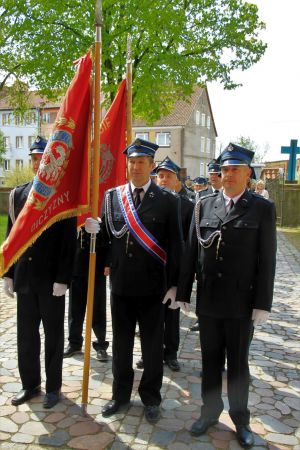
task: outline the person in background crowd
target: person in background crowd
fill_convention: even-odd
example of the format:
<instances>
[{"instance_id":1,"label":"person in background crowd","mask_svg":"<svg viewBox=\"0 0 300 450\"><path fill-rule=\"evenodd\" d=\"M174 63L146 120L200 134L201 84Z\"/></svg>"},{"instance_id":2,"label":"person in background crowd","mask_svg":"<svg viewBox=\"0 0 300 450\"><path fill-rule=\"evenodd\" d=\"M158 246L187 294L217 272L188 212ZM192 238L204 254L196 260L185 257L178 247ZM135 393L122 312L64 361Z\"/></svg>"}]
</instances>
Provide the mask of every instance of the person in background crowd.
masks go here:
<instances>
[{"instance_id":1,"label":"person in background crowd","mask_svg":"<svg viewBox=\"0 0 300 450\"><path fill-rule=\"evenodd\" d=\"M81 352L83 341L83 326L86 308L88 284L88 274L90 246L90 238L82 226L78 233L75 259L71 285L69 292L69 305L68 314L69 336L68 338L69 344L64 354L65 359ZM104 270L106 259L106 249L101 246L100 240L96 240L96 253L97 251L95 278L92 329L97 339L93 343L93 347L96 352L98 361L106 362L109 358L107 353L107 349L109 344L106 340L106 278L104 274Z\"/></svg>"},{"instance_id":2,"label":"person in background crowd","mask_svg":"<svg viewBox=\"0 0 300 450\"><path fill-rule=\"evenodd\" d=\"M59 401L62 382L62 376L64 332L65 294L71 281L72 271L76 245L76 218L60 220L43 232L39 238L28 248L6 274L4 280L4 292L13 298L13 292L17 292L17 338L19 370L22 383L22 390L12 397L11 403L16 406L26 402L36 396L40 395L41 389L40 349L41 343L39 328L42 321L45 337L45 353L46 393L43 404L44 408L51 408ZM12 190L9 201L10 205L7 230L8 237L13 224L24 206L33 184L31 181ZM30 148L30 153L33 172L37 173L43 153L47 143L45 139L38 136Z\"/></svg>"},{"instance_id":3,"label":"person in background crowd","mask_svg":"<svg viewBox=\"0 0 300 450\"><path fill-rule=\"evenodd\" d=\"M255 191L256 193L262 196L267 199L269 199L269 194L267 190L265 188L265 184L263 180L259 180L256 182Z\"/></svg>"},{"instance_id":4,"label":"person in background crowd","mask_svg":"<svg viewBox=\"0 0 300 450\"><path fill-rule=\"evenodd\" d=\"M193 188L196 193L197 193L200 191L207 189L208 183L208 182L207 178L203 177L197 177L193 179Z\"/></svg>"},{"instance_id":5,"label":"person in background crowd","mask_svg":"<svg viewBox=\"0 0 300 450\"><path fill-rule=\"evenodd\" d=\"M172 371L180 371L180 366L177 357L180 339L180 309L170 309L166 303L165 307L164 322L164 361ZM175 192L179 177L180 167L167 156L156 168L157 180L157 185L164 189L165 188ZM192 217L194 207L194 203L184 195L179 198L179 216L181 232L181 238L183 245L187 237ZM141 358L137 363L137 368L143 368L143 361Z\"/></svg>"},{"instance_id":6,"label":"person in background crowd","mask_svg":"<svg viewBox=\"0 0 300 450\"><path fill-rule=\"evenodd\" d=\"M127 169L130 182L125 185L109 190L105 197L105 213L101 225L102 241L110 243L108 259L110 263L111 305L113 336L113 374L112 399L102 408L102 416L108 417L116 413L130 401L134 377L134 372L132 367L135 330L138 321L144 370L138 389L142 401L145 407L144 411L146 420L151 423L156 423L160 417L161 390L163 374L164 302L171 300L171 307L175 302L181 247L178 214L178 199L171 193L163 190L150 180L150 174L154 167L154 156L158 145L141 139L137 139L124 150L127 157ZM86 221L86 230L92 233L99 232L100 226L97 221L91 218Z\"/></svg>"},{"instance_id":7,"label":"person in background crowd","mask_svg":"<svg viewBox=\"0 0 300 450\"><path fill-rule=\"evenodd\" d=\"M200 418L192 425L191 434L198 436L206 432L209 427L216 424L224 406L222 399L222 366L225 349L227 356L227 388L229 404L229 414L236 428L236 436L241 447L249 448L255 443L250 427L250 412L248 408L249 380L248 351L254 327L266 322L272 304L276 259L276 215L274 203L256 194L252 194L246 187L251 170L250 166L254 152L231 143L220 155L223 190L200 199L196 206L188 238L177 291L177 300L186 303L190 297L199 250L198 278L197 295L199 299L197 314L199 319L203 374L202 379L202 404Z\"/></svg>"}]
</instances>

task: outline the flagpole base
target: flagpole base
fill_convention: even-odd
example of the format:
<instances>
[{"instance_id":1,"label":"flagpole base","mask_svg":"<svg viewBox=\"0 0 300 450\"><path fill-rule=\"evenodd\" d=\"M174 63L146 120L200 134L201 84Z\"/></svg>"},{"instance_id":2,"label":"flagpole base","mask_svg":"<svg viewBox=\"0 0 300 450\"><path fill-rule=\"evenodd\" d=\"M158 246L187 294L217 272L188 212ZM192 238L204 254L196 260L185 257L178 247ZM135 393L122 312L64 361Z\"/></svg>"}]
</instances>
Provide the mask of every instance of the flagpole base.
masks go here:
<instances>
[{"instance_id":1,"label":"flagpole base","mask_svg":"<svg viewBox=\"0 0 300 450\"><path fill-rule=\"evenodd\" d=\"M88 415L87 412L87 405L86 403L82 403L81 406L81 410L82 416L86 417Z\"/></svg>"}]
</instances>

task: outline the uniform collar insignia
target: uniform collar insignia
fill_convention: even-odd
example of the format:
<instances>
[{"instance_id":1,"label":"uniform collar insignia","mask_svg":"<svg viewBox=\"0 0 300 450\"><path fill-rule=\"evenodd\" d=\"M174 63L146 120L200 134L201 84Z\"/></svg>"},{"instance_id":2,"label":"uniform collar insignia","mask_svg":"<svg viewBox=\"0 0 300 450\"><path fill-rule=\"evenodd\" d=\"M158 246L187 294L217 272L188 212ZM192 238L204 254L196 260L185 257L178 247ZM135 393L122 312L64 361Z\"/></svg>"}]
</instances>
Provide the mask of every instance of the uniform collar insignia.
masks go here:
<instances>
[{"instance_id":1,"label":"uniform collar insignia","mask_svg":"<svg viewBox=\"0 0 300 450\"><path fill-rule=\"evenodd\" d=\"M152 192L149 192L149 196L150 198L154 198L155 195L154 192L150 191Z\"/></svg>"}]
</instances>

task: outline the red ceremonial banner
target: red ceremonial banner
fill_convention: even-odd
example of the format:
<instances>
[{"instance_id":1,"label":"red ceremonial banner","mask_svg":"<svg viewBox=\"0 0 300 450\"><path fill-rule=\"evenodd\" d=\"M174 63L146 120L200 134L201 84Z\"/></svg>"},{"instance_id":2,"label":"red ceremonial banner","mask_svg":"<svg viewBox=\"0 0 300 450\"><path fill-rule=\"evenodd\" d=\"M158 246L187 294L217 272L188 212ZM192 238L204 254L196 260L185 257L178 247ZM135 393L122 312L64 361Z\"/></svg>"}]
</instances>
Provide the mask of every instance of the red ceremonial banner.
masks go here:
<instances>
[{"instance_id":1,"label":"red ceremonial banner","mask_svg":"<svg viewBox=\"0 0 300 450\"><path fill-rule=\"evenodd\" d=\"M80 214L88 211L90 207L90 161L89 150L91 107L91 84L92 58L90 52L77 61L77 71L64 98L57 116L52 133L45 150L37 173L33 181L33 185L26 202L11 230L8 237L1 247L0 252L0 277L4 274L9 268L36 239L41 235L43 231L57 221L62 219Z\"/></svg>"},{"instance_id":2,"label":"red ceremonial banner","mask_svg":"<svg viewBox=\"0 0 300 450\"><path fill-rule=\"evenodd\" d=\"M101 123L100 136L100 161L99 184L99 216L101 211L101 207L105 191L109 189L126 183L126 157L122 153L126 146L126 78L120 84L116 95L113 102ZM86 214L78 217L78 227L83 225L86 218L91 214Z\"/></svg>"}]
</instances>

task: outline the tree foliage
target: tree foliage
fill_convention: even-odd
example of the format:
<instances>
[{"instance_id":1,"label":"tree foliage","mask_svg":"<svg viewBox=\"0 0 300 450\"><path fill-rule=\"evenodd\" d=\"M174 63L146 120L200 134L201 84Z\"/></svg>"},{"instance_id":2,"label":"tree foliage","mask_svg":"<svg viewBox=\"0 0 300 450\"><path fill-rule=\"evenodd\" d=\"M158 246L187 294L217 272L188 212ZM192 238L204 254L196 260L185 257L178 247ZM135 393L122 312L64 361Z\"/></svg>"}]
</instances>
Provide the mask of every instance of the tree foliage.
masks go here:
<instances>
[{"instance_id":1,"label":"tree foliage","mask_svg":"<svg viewBox=\"0 0 300 450\"><path fill-rule=\"evenodd\" d=\"M12 187L26 183L32 180L34 176L32 169L28 166L23 167L25 168L15 168L12 170L6 173L4 185L7 187Z\"/></svg>"},{"instance_id":2,"label":"tree foliage","mask_svg":"<svg viewBox=\"0 0 300 450\"><path fill-rule=\"evenodd\" d=\"M258 61L264 53L266 46L259 38L259 31L265 27L258 17L258 6L239 0L169 0L165 2L158 0L103 0L102 55L102 69L103 89L111 102L124 73L126 62L126 45L128 33L132 38L133 84L134 110L136 114L151 121L168 112L178 97L189 96L195 84L219 79L227 90L236 87L231 74L236 69L245 70ZM25 80L48 96L54 91L63 92L73 76L72 63L92 45L94 40L94 0L2 0L0 11L0 44L1 48L0 63L0 91L10 77Z\"/></svg>"},{"instance_id":3,"label":"tree foliage","mask_svg":"<svg viewBox=\"0 0 300 450\"><path fill-rule=\"evenodd\" d=\"M239 136L235 141L235 143L255 152L253 159L254 164L255 163L262 163L264 160L268 150L268 148L267 143L262 151L255 142L248 136L249 137L243 136Z\"/></svg>"},{"instance_id":4,"label":"tree foliage","mask_svg":"<svg viewBox=\"0 0 300 450\"><path fill-rule=\"evenodd\" d=\"M6 148L4 138L4 134L0 129L0 165L3 165L4 160L4 156L6 152Z\"/></svg>"}]
</instances>

